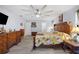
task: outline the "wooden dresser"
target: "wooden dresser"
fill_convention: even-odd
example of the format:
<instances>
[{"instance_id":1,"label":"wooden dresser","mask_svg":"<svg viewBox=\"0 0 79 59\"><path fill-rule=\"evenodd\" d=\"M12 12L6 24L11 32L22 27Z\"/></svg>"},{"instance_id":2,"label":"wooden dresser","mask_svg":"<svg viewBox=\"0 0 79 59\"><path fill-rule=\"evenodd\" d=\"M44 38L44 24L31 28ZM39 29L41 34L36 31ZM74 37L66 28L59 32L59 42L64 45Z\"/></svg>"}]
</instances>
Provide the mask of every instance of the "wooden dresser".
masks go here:
<instances>
[{"instance_id":1,"label":"wooden dresser","mask_svg":"<svg viewBox=\"0 0 79 59\"><path fill-rule=\"evenodd\" d=\"M17 43L19 43L21 40L21 38L23 34L22 35L21 31L16 31L16 37L17 35L16 42Z\"/></svg>"},{"instance_id":2,"label":"wooden dresser","mask_svg":"<svg viewBox=\"0 0 79 59\"><path fill-rule=\"evenodd\" d=\"M24 36L24 29L20 29L21 33L21 36Z\"/></svg>"},{"instance_id":3,"label":"wooden dresser","mask_svg":"<svg viewBox=\"0 0 79 59\"><path fill-rule=\"evenodd\" d=\"M0 35L0 53L4 53L8 52L8 47L7 34L5 33L1 34Z\"/></svg>"},{"instance_id":4,"label":"wooden dresser","mask_svg":"<svg viewBox=\"0 0 79 59\"><path fill-rule=\"evenodd\" d=\"M8 42L8 48L9 48L16 44L16 40L17 36L16 38L16 32L12 32L8 33L8 40L7 38Z\"/></svg>"},{"instance_id":5,"label":"wooden dresser","mask_svg":"<svg viewBox=\"0 0 79 59\"><path fill-rule=\"evenodd\" d=\"M24 31L22 30L18 30L20 31L16 31L7 33L1 33L0 36L0 54L8 52L11 47L17 44L21 41L21 37L23 37L24 33Z\"/></svg>"}]
</instances>

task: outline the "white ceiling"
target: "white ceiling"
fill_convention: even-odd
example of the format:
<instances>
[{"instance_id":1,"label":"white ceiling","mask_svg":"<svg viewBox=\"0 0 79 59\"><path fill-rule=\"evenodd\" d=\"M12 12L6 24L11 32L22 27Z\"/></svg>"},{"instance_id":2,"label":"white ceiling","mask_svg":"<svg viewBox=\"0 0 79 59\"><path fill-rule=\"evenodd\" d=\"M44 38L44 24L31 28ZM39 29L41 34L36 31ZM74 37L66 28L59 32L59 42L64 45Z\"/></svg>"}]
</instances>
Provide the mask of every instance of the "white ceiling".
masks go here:
<instances>
[{"instance_id":1,"label":"white ceiling","mask_svg":"<svg viewBox=\"0 0 79 59\"><path fill-rule=\"evenodd\" d=\"M34 20L35 19L37 20L37 19L40 19L43 20L43 19L49 19L50 18L51 19L55 18L55 17L58 17L61 14L69 10L69 9L71 9L77 6L72 5L47 5L42 11L41 8L43 8L44 7L44 5L32 5L34 9L35 8L35 9L39 9L42 15L46 15L46 16L42 16L42 17L38 18L35 16L35 14L34 14L34 10L30 7L30 5L1 5L0 8L3 8L12 13L13 13L19 16L19 17L22 17L28 20L30 19ZM49 11L48 13L47 11ZM49 14L50 16L48 16ZM53 10L51 11L51 10ZM51 12L50 11L51 11ZM52 12L53 11L53 12Z\"/></svg>"}]
</instances>

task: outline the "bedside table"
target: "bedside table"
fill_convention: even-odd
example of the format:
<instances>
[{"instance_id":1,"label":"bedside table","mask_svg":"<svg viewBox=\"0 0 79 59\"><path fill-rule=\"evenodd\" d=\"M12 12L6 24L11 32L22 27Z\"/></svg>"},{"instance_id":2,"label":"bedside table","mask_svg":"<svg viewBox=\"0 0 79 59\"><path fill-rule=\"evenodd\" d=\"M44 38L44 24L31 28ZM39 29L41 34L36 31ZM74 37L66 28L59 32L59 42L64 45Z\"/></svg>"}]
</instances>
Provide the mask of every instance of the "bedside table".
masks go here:
<instances>
[{"instance_id":1,"label":"bedside table","mask_svg":"<svg viewBox=\"0 0 79 59\"><path fill-rule=\"evenodd\" d=\"M71 52L79 54L79 43L72 40L64 40L64 45L68 47L69 48Z\"/></svg>"}]
</instances>

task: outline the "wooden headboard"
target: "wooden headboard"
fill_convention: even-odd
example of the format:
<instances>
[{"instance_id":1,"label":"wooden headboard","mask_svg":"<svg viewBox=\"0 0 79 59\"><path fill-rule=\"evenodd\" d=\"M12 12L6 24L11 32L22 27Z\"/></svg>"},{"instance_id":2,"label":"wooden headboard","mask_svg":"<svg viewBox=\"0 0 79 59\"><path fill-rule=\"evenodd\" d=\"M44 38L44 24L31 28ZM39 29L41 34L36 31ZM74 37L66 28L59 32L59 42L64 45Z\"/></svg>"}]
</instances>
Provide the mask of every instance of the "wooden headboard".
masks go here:
<instances>
[{"instance_id":1,"label":"wooden headboard","mask_svg":"<svg viewBox=\"0 0 79 59\"><path fill-rule=\"evenodd\" d=\"M71 30L71 26L66 22L61 23L55 24L54 25L54 30L57 31L63 32L69 34L70 34Z\"/></svg>"}]
</instances>

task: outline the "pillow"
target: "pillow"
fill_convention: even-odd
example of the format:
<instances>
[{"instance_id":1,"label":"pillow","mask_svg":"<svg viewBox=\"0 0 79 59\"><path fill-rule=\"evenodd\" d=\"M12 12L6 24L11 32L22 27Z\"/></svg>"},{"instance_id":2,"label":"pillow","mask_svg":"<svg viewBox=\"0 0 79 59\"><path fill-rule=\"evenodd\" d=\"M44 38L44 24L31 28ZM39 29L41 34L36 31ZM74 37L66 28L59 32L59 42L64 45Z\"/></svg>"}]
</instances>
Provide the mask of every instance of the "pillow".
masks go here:
<instances>
[{"instance_id":1,"label":"pillow","mask_svg":"<svg viewBox=\"0 0 79 59\"><path fill-rule=\"evenodd\" d=\"M77 35L76 36L75 35L73 39L75 42L79 42L79 36Z\"/></svg>"},{"instance_id":2,"label":"pillow","mask_svg":"<svg viewBox=\"0 0 79 59\"><path fill-rule=\"evenodd\" d=\"M66 40L71 39L71 36L69 34L62 32L54 31L56 32L52 32L55 34L59 36L61 36L61 37L63 40L68 39Z\"/></svg>"},{"instance_id":3,"label":"pillow","mask_svg":"<svg viewBox=\"0 0 79 59\"><path fill-rule=\"evenodd\" d=\"M63 33L64 36L66 40L71 40L72 39L70 35L65 33Z\"/></svg>"}]
</instances>

